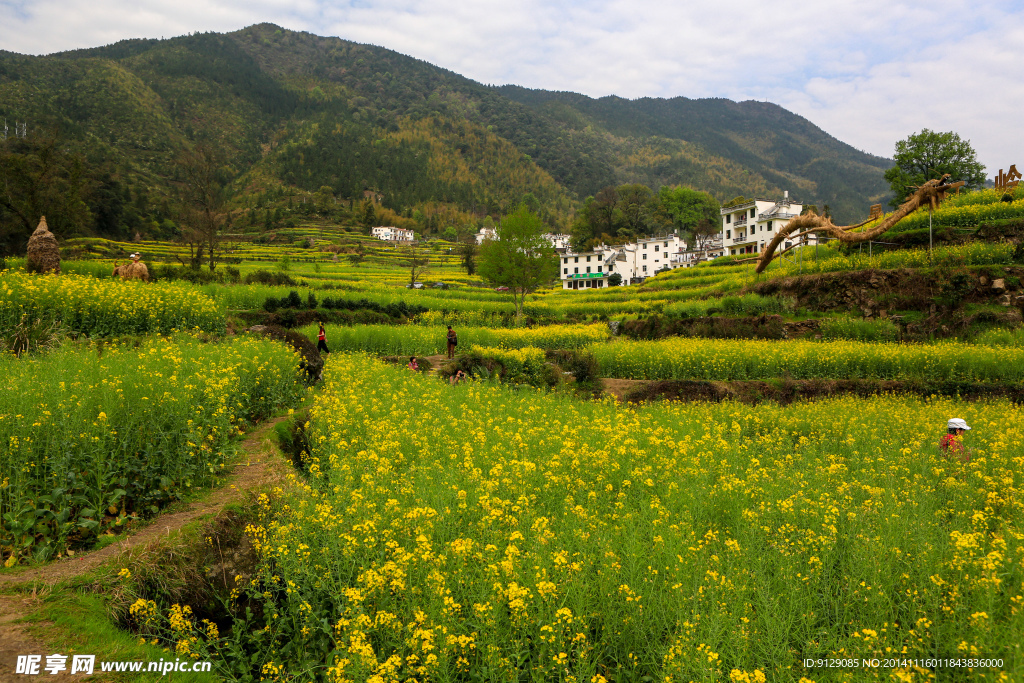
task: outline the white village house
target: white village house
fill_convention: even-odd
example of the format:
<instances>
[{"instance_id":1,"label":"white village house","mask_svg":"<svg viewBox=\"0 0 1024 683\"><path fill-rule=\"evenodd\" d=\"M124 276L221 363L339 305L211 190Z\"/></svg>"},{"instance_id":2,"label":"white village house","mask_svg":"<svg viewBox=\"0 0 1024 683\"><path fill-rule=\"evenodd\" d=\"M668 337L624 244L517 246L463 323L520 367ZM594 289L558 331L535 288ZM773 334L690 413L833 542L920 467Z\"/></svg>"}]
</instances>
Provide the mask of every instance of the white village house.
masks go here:
<instances>
[{"instance_id":1,"label":"white village house","mask_svg":"<svg viewBox=\"0 0 1024 683\"><path fill-rule=\"evenodd\" d=\"M375 237L381 240L389 241L410 242L414 240L414 231L410 229L400 228L389 226L380 226L371 228L371 236Z\"/></svg>"},{"instance_id":2,"label":"white village house","mask_svg":"<svg viewBox=\"0 0 1024 683\"><path fill-rule=\"evenodd\" d=\"M496 228L492 227L482 227L475 235L476 242L479 246L481 244L486 240L492 240L496 239Z\"/></svg>"},{"instance_id":3,"label":"white village house","mask_svg":"<svg viewBox=\"0 0 1024 683\"><path fill-rule=\"evenodd\" d=\"M755 199L721 209L722 220L721 247L727 255L751 254L760 253L790 219L799 215L803 209L803 204L790 199L787 190L780 201ZM808 243L814 244L816 237L811 236ZM793 245L788 241L783 245L784 249Z\"/></svg>"},{"instance_id":4,"label":"white village house","mask_svg":"<svg viewBox=\"0 0 1024 683\"><path fill-rule=\"evenodd\" d=\"M700 248L696 247L678 254L678 261L681 267L688 268L693 267L702 262L712 260L721 256L725 253L720 235L716 235L709 239L705 240Z\"/></svg>"},{"instance_id":5,"label":"white village house","mask_svg":"<svg viewBox=\"0 0 1024 683\"><path fill-rule=\"evenodd\" d=\"M579 289L608 287L609 264L614 263L617 253L615 249L601 249L596 251L577 253L567 253L559 254L559 270L563 289Z\"/></svg>"},{"instance_id":6,"label":"white village house","mask_svg":"<svg viewBox=\"0 0 1024 683\"><path fill-rule=\"evenodd\" d=\"M561 234L546 233L541 236L549 241L556 250L564 250L569 249L570 235ZM490 227L483 227L476 233L475 238L478 245L482 244L486 240L493 240L497 238L496 232L496 228Z\"/></svg>"},{"instance_id":7,"label":"white village house","mask_svg":"<svg viewBox=\"0 0 1024 683\"><path fill-rule=\"evenodd\" d=\"M701 261L716 257L720 252L708 245L700 251L688 251L686 242L677 234L644 238L633 243L617 246L599 246L594 251L581 253L566 252L559 255L560 276L563 289L578 289L608 286L607 279L614 274L621 275L621 286L639 283L660 271L692 266Z\"/></svg>"}]
</instances>

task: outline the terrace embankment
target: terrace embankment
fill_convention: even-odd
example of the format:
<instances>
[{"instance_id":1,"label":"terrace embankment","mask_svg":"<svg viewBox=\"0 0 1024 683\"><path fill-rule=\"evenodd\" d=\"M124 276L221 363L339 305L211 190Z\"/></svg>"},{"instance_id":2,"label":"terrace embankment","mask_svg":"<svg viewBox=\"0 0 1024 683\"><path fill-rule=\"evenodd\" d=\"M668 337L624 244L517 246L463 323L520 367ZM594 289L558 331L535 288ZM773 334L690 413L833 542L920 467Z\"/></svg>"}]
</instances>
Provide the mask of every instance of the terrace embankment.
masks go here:
<instances>
[{"instance_id":1,"label":"terrace embankment","mask_svg":"<svg viewBox=\"0 0 1024 683\"><path fill-rule=\"evenodd\" d=\"M750 380L738 381L672 380L646 381L642 380L602 379L604 391L623 401L638 402L658 400L697 401L718 402L727 400L753 404L769 401L785 405L795 402L847 395L866 397L888 394L912 394L926 397L935 395L973 400L1002 398L1024 404L1024 385L962 382L931 382L900 380L836 379L818 379L802 380L784 379L761 381Z\"/></svg>"},{"instance_id":2,"label":"terrace embankment","mask_svg":"<svg viewBox=\"0 0 1024 683\"><path fill-rule=\"evenodd\" d=\"M1024 275L1024 268L1013 266L978 266L974 267L938 267L931 269L868 270L814 274L768 280L751 285L749 291L765 296L783 296L796 298L797 306L809 310L829 312L854 311L869 317L885 317L896 311L928 311L931 316L918 324L920 331L908 324L908 332L925 331L933 327L938 331L953 324L969 324L968 315L956 313L967 304L1002 304L1009 314L1020 320L1019 308L1024 302L1021 280Z\"/></svg>"}]
</instances>

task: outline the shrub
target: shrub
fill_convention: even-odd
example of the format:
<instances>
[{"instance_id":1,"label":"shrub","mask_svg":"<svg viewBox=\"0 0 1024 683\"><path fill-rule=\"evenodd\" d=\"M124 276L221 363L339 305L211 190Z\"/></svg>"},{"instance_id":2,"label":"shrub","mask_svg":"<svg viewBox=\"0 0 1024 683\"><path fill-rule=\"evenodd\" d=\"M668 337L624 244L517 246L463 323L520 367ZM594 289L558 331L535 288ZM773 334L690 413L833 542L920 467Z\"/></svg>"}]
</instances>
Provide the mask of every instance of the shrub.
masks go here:
<instances>
[{"instance_id":1,"label":"shrub","mask_svg":"<svg viewBox=\"0 0 1024 683\"><path fill-rule=\"evenodd\" d=\"M260 269L250 272L244 279L245 284L259 284L279 286L298 286L298 283L285 273L275 272Z\"/></svg>"},{"instance_id":2,"label":"shrub","mask_svg":"<svg viewBox=\"0 0 1024 683\"><path fill-rule=\"evenodd\" d=\"M267 297L264 302L263 309L269 313L273 313L275 311L280 307L281 303L277 298L271 297Z\"/></svg>"}]
</instances>

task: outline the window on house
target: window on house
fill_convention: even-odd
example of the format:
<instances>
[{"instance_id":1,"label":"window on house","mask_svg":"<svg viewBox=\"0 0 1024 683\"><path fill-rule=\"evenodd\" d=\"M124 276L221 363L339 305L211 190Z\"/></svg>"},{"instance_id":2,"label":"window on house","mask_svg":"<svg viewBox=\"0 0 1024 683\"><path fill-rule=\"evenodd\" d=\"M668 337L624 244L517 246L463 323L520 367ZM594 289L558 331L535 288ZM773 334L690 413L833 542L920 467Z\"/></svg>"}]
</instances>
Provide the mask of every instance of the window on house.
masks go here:
<instances>
[{"instance_id":1,"label":"window on house","mask_svg":"<svg viewBox=\"0 0 1024 683\"><path fill-rule=\"evenodd\" d=\"M647 243L643 243L643 249L647 249L648 245Z\"/></svg>"},{"instance_id":2,"label":"window on house","mask_svg":"<svg viewBox=\"0 0 1024 683\"><path fill-rule=\"evenodd\" d=\"M669 246L668 243L669 242L665 242L664 241L663 246L667 248Z\"/></svg>"},{"instance_id":3,"label":"window on house","mask_svg":"<svg viewBox=\"0 0 1024 683\"><path fill-rule=\"evenodd\" d=\"M731 214L727 214L725 217L725 222L728 223L726 224L731 223Z\"/></svg>"},{"instance_id":4,"label":"window on house","mask_svg":"<svg viewBox=\"0 0 1024 683\"><path fill-rule=\"evenodd\" d=\"M755 216L755 209L753 208L751 209L750 210L750 218L754 218Z\"/></svg>"},{"instance_id":5,"label":"window on house","mask_svg":"<svg viewBox=\"0 0 1024 683\"><path fill-rule=\"evenodd\" d=\"M563 263L568 263L568 257L565 257L563 261Z\"/></svg>"},{"instance_id":6,"label":"window on house","mask_svg":"<svg viewBox=\"0 0 1024 683\"><path fill-rule=\"evenodd\" d=\"M602 273L602 266L598 265L600 266L597 266L597 271L598 273Z\"/></svg>"},{"instance_id":7,"label":"window on house","mask_svg":"<svg viewBox=\"0 0 1024 683\"><path fill-rule=\"evenodd\" d=\"M591 271L591 267L589 266L586 267L586 272L589 274Z\"/></svg>"},{"instance_id":8,"label":"window on house","mask_svg":"<svg viewBox=\"0 0 1024 683\"><path fill-rule=\"evenodd\" d=\"M590 262L591 260L591 256L587 256L587 262Z\"/></svg>"},{"instance_id":9,"label":"window on house","mask_svg":"<svg viewBox=\"0 0 1024 683\"><path fill-rule=\"evenodd\" d=\"M645 265L643 265L642 270L645 274L647 271L647 266Z\"/></svg>"},{"instance_id":10,"label":"window on house","mask_svg":"<svg viewBox=\"0 0 1024 683\"><path fill-rule=\"evenodd\" d=\"M654 248L655 252L658 252L659 250L659 245L655 245Z\"/></svg>"},{"instance_id":11,"label":"window on house","mask_svg":"<svg viewBox=\"0 0 1024 683\"><path fill-rule=\"evenodd\" d=\"M562 274L568 274L568 268L564 268L564 273Z\"/></svg>"},{"instance_id":12,"label":"window on house","mask_svg":"<svg viewBox=\"0 0 1024 683\"><path fill-rule=\"evenodd\" d=\"M577 267L575 268L574 269L574 274L578 274L579 272L579 268Z\"/></svg>"},{"instance_id":13,"label":"window on house","mask_svg":"<svg viewBox=\"0 0 1024 683\"><path fill-rule=\"evenodd\" d=\"M647 255L645 252L642 256L643 260L645 260L647 259Z\"/></svg>"},{"instance_id":14,"label":"window on house","mask_svg":"<svg viewBox=\"0 0 1024 683\"><path fill-rule=\"evenodd\" d=\"M726 230L726 237L727 239L731 239L731 230Z\"/></svg>"},{"instance_id":15,"label":"window on house","mask_svg":"<svg viewBox=\"0 0 1024 683\"><path fill-rule=\"evenodd\" d=\"M577 257L579 256L575 257L575 261L573 262L578 263L579 261L579 257Z\"/></svg>"},{"instance_id":16,"label":"window on house","mask_svg":"<svg viewBox=\"0 0 1024 683\"><path fill-rule=\"evenodd\" d=\"M773 223L772 221L768 221L766 225L768 231L771 231L772 229Z\"/></svg>"}]
</instances>

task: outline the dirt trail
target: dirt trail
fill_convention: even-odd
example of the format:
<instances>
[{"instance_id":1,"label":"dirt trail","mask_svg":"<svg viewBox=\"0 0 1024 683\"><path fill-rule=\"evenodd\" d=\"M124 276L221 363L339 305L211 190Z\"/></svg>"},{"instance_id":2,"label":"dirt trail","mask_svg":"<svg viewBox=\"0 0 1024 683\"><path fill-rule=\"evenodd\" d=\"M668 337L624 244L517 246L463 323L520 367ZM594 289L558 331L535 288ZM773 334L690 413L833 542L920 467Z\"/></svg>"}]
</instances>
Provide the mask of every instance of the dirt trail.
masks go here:
<instances>
[{"instance_id":1,"label":"dirt trail","mask_svg":"<svg viewBox=\"0 0 1024 683\"><path fill-rule=\"evenodd\" d=\"M33 586L33 593L0 594L0 683L27 680L25 676L14 674L17 655L42 654L45 667L45 655L53 653L44 642L31 635L25 625L17 623L36 608L40 600L37 590L45 593L55 584L90 571L128 548L145 545L200 518L216 516L228 503L245 501L248 491L284 481L290 466L272 442L270 432L274 425L289 418L281 417L263 423L245 438L239 447L240 457L223 485L179 511L158 516L148 525L120 541L96 551L82 553L26 571L0 575L0 590ZM40 674L50 679L99 680L81 675L69 676L67 671L54 676L41 669Z\"/></svg>"},{"instance_id":2,"label":"dirt trail","mask_svg":"<svg viewBox=\"0 0 1024 683\"><path fill-rule=\"evenodd\" d=\"M600 378L603 390L621 401L627 393L640 386L646 385L650 382L646 380L618 379L617 378Z\"/></svg>"}]
</instances>

